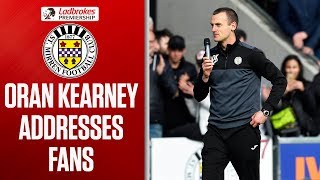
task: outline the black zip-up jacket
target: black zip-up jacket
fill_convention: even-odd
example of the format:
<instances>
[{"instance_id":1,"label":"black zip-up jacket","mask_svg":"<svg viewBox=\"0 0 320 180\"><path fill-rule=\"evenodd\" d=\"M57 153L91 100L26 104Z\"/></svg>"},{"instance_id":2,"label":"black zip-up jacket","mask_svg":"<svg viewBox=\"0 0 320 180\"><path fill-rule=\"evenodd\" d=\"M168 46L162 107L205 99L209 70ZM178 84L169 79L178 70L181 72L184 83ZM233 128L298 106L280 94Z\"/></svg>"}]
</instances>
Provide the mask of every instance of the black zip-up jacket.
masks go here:
<instances>
[{"instance_id":1,"label":"black zip-up jacket","mask_svg":"<svg viewBox=\"0 0 320 180\"><path fill-rule=\"evenodd\" d=\"M206 97L210 89L210 102L211 100L209 122L210 123L222 129L237 127L250 122L253 114L260 110L260 98L261 76L262 76L271 81L273 86L270 94L263 107L265 109L271 111L276 107L286 88L287 83L286 79L279 69L269 60L264 55L260 50L237 40L233 45L228 44L225 52L219 44L210 50L210 54L213 58L218 60L215 64L209 78L208 82L204 83L202 79L203 74L203 70L201 69L194 87L194 96L196 100L201 101Z\"/></svg>"},{"instance_id":2,"label":"black zip-up jacket","mask_svg":"<svg viewBox=\"0 0 320 180\"><path fill-rule=\"evenodd\" d=\"M159 64L159 58L157 55L157 61L149 65L150 77L150 123L155 123L164 124L165 118L165 103L166 99L172 99L178 91L178 87L174 79L174 75L172 70L169 64L167 63L163 72L160 76L157 73L155 69L155 72L152 68L154 63Z\"/></svg>"}]
</instances>

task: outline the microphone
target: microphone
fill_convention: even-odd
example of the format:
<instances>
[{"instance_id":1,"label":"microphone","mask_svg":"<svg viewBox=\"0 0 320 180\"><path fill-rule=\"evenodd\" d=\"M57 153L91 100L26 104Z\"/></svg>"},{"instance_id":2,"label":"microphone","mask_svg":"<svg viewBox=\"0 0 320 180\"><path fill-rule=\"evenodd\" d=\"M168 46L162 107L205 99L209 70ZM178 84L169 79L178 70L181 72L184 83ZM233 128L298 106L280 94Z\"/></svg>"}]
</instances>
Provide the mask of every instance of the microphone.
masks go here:
<instances>
[{"instance_id":1,"label":"microphone","mask_svg":"<svg viewBox=\"0 0 320 180\"><path fill-rule=\"evenodd\" d=\"M156 52L153 57L153 62L152 66L153 64L152 70L155 71L156 70L157 60L157 56L158 56Z\"/></svg>"},{"instance_id":2,"label":"microphone","mask_svg":"<svg viewBox=\"0 0 320 180\"><path fill-rule=\"evenodd\" d=\"M206 57L210 59L210 39L209 38L205 38L204 40L204 44L206 55Z\"/></svg>"}]
</instances>

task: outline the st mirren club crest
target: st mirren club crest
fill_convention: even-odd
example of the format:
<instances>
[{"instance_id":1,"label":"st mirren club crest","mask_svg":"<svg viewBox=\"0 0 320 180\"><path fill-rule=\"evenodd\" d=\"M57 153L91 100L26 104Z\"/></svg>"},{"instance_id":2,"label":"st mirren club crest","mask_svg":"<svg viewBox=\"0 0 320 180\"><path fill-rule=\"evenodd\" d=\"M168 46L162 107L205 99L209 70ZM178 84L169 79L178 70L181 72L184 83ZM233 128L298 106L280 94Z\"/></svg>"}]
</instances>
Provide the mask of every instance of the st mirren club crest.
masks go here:
<instances>
[{"instance_id":1,"label":"st mirren club crest","mask_svg":"<svg viewBox=\"0 0 320 180\"><path fill-rule=\"evenodd\" d=\"M71 39L73 40L67 39L59 39L58 41L59 47L58 51L59 55L59 59L60 63L66 67L66 68L71 69L78 65L82 58L82 40L80 39Z\"/></svg>"},{"instance_id":2,"label":"st mirren club crest","mask_svg":"<svg viewBox=\"0 0 320 180\"><path fill-rule=\"evenodd\" d=\"M241 57L237 57L234 59L234 63L237 65L240 65L242 62L242 58Z\"/></svg>"},{"instance_id":3,"label":"st mirren club crest","mask_svg":"<svg viewBox=\"0 0 320 180\"><path fill-rule=\"evenodd\" d=\"M43 47L43 56L45 63L50 70L55 74L61 77L66 78L76 78L81 76L88 72L93 66L96 60L97 56L97 45L95 40L92 34L85 28L77 24L63 24L54 28L47 36L44 42Z\"/></svg>"}]
</instances>

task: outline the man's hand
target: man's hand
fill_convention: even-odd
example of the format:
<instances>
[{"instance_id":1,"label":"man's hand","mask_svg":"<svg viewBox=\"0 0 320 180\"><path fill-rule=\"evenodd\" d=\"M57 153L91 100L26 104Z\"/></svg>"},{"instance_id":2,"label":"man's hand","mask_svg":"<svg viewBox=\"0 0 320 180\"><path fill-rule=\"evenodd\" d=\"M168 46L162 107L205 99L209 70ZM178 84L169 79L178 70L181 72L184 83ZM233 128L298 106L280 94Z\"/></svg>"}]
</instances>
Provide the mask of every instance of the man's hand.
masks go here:
<instances>
[{"instance_id":1,"label":"man's hand","mask_svg":"<svg viewBox=\"0 0 320 180\"><path fill-rule=\"evenodd\" d=\"M251 125L254 127L256 127L261 124L265 123L265 122L267 119L266 115L265 117L264 114L261 112L263 111L259 111L255 113L251 118L250 126Z\"/></svg>"},{"instance_id":2,"label":"man's hand","mask_svg":"<svg viewBox=\"0 0 320 180\"><path fill-rule=\"evenodd\" d=\"M204 82L208 82L210 74L212 71L213 66L214 64L212 60L213 59L206 58L208 57L203 57L203 61L202 65L203 73L202 79Z\"/></svg>"},{"instance_id":3,"label":"man's hand","mask_svg":"<svg viewBox=\"0 0 320 180\"><path fill-rule=\"evenodd\" d=\"M185 82L189 81L190 78L188 74L186 73L182 74L179 78L179 82L182 81L180 82Z\"/></svg>"},{"instance_id":4,"label":"man's hand","mask_svg":"<svg viewBox=\"0 0 320 180\"><path fill-rule=\"evenodd\" d=\"M303 42L308 36L306 32L302 31L300 32L298 32L294 34L292 38L294 46L299 49L302 49L304 45L304 42Z\"/></svg>"},{"instance_id":5,"label":"man's hand","mask_svg":"<svg viewBox=\"0 0 320 180\"><path fill-rule=\"evenodd\" d=\"M165 63L163 58L161 54L158 56L160 56L160 60L159 63L156 68L157 73L159 76L162 75L163 72L165 67Z\"/></svg>"},{"instance_id":6,"label":"man's hand","mask_svg":"<svg viewBox=\"0 0 320 180\"><path fill-rule=\"evenodd\" d=\"M312 48L305 46L304 46L302 50L303 53L307 55L314 55L314 52Z\"/></svg>"},{"instance_id":7,"label":"man's hand","mask_svg":"<svg viewBox=\"0 0 320 180\"><path fill-rule=\"evenodd\" d=\"M179 88L183 93L188 94L192 96L194 96L193 89L194 89L194 85L190 82L182 83L179 82Z\"/></svg>"},{"instance_id":8,"label":"man's hand","mask_svg":"<svg viewBox=\"0 0 320 180\"><path fill-rule=\"evenodd\" d=\"M189 80L190 78L188 74L186 73L184 74L182 74L179 79L178 86L179 84L179 88L183 93L188 94L192 96L194 96L193 90L194 86Z\"/></svg>"}]
</instances>

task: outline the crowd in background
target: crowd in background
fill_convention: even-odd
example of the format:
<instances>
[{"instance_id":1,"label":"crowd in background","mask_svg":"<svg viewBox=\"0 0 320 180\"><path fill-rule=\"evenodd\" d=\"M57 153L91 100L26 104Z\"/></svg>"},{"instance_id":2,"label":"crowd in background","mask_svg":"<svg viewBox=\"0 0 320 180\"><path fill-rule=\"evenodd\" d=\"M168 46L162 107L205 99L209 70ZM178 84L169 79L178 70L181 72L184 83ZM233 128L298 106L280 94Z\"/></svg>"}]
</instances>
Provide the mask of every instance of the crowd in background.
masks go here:
<instances>
[{"instance_id":1,"label":"crowd in background","mask_svg":"<svg viewBox=\"0 0 320 180\"><path fill-rule=\"evenodd\" d=\"M196 58L191 60L186 60L184 56L187 48L183 36L172 34L168 29L156 30L150 17L149 22L149 61L150 83L150 138L163 137L186 137L195 140L201 140L206 131L206 127L208 122L210 101L209 96L200 103L196 102L193 97L193 82L197 76L205 53L203 50L194 53ZM298 56L294 55L288 55L283 61L281 68L282 73L286 76L288 83L285 93L278 105L273 112L269 119L274 134L287 137L294 136L318 136L320 133L320 73L314 77L313 81L307 81L303 75L303 66ZM307 1L298 1L292 4L290 0L283 0L279 2L279 22L284 31L292 40L293 45L299 50L308 55L314 55L320 57L320 1L313 0ZM261 93L262 94L261 103L267 98L272 87L262 86ZM236 32L237 38L244 43L248 37L243 30L238 29ZM298 12L297 7L303 7ZM315 11L309 10L317 7Z\"/></svg>"},{"instance_id":2,"label":"crowd in background","mask_svg":"<svg viewBox=\"0 0 320 180\"><path fill-rule=\"evenodd\" d=\"M320 1L316 0L308 0L304 1L300 0L253 0L258 4L275 19L278 23L282 30L288 37L292 42L293 46L299 51L307 55L315 56L316 58L320 59L320 9Z\"/></svg>"}]
</instances>

